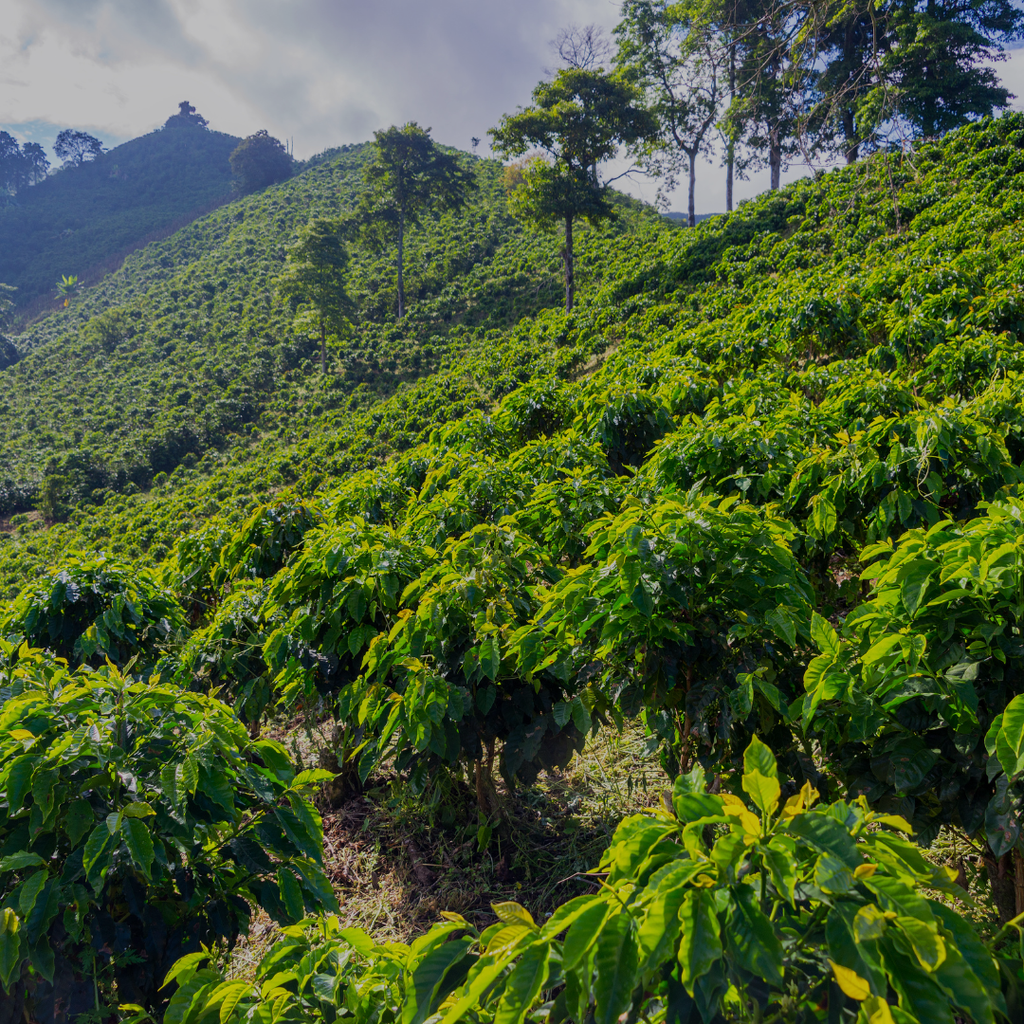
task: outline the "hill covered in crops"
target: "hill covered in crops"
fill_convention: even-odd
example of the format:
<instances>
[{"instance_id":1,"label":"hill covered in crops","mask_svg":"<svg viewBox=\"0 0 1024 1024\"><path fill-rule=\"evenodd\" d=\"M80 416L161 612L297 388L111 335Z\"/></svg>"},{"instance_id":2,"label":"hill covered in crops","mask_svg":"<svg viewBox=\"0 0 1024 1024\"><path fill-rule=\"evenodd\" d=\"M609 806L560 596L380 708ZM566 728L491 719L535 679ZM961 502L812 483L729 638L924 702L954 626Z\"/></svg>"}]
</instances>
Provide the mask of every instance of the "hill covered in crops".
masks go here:
<instances>
[{"instance_id":1,"label":"hill covered in crops","mask_svg":"<svg viewBox=\"0 0 1024 1024\"><path fill-rule=\"evenodd\" d=\"M906 842L880 828L910 829L923 847L951 828L988 866L994 922L1024 909L1014 904L1014 859L1024 794L1024 115L986 120L904 154L881 154L743 205L684 232L625 199L613 225L580 237L577 307L567 315L559 304L557 240L524 232L508 218L499 165L465 158L478 180L472 205L425 225L410 246L410 313L396 321L387 256L357 255L350 271L360 315L355 337L338 344L326 375L318 372L316 342L271 287L298 228L312 214L337 215L353 204L365 151L331 154L293 180L217 211L129 261L80 301L16 339L26 357L0 375L7 530L0 534L0 633L98 672L158 679L169 694L210 694L224 720L206 750L244 741L282 713L322 726L313 762L329 768L328 794L342 799L375 784L425 802L439 828L484 851L502 842L507 865L528 868L530 853L514 849L508 810L605 732L637 722L669 779L664 809L625 820L587 920L600 958L617 965L609 1021L652 996L661 947L642 945L670 899L707 919L706 993L807 970L809 992L833 977L833 962L859 979L834 972L844 999L895 999L920 1020L931 1006L987 1019L978 992L999 990L996 970L945 907L910 890L942 891L955 901L953 882ZM259 897L280 922L332 905L321 876L299 864ZM592 968L539 930L534 945L486 945L474 970L551 956L550 972ZM320 818L281 819L273 857L308 856ZM245 783L278 817L284 796L301 807L284 768ZM793 913L809 937L792 948L774 939L768 912ZM240 841L225 854L250 880L273 866ZM193 767L152 784L176 808ZM536 987L504 990L537 1007L550 961ZM154 863L125 825L125 856ZM600 901L638 899L635 920ZM503 902L503 924L539 928ZM797 954L809 942L826 981Z\"/></svg>"},{"instance_id":2,"label":"hill covered in crops","mask_svg":"<svg viewBox=\"0 0 1024 1024\"><path fill-rule=\"evenodd\" d=\"M64 167L34 186L23 189L0 208L0 281L19 289L14 296L19 308L40 314L62 276L74 276L91 284L157 235L166 234L230 198L233 179L228 157L241 140L223 133L189 125L158 130L118 146L78 166Z\"/></svg>"},{"instance_id":3,"label":"hill covered in crops","mask_svg":"<svg viewBox=\"0 0 1024 1024\"><path fill-rule=\"evenodd\" d=\"M316 409L363 404L427 374L463 344L462 337L507 327L525 314L557 301L557 256L554 245L525 237L506 212L500 165L473 160L479 188L465 211L431 220L409 237L407 291L418 303L400 325L394 318L394 283L389 254L353 253L349 286L359 311L355 338L332 355L332 373L322 380L313 361L317 340L275 289L290 246L311 216L338 216L352 208L360 191L366 146L337 151L281 185L230 204L128 258L122 267L79 297L71 307L39 322L14 340L24 358L6 375L0 424L0 516L30 511L46 478L60 478L64 505L101 500L106 493L147 487L154 476L234 441L287 426L276 418L285 411L288 424ZM656 218L650 213L624 205L625 215L611 235Z\"/></svg>"}]
</instances>

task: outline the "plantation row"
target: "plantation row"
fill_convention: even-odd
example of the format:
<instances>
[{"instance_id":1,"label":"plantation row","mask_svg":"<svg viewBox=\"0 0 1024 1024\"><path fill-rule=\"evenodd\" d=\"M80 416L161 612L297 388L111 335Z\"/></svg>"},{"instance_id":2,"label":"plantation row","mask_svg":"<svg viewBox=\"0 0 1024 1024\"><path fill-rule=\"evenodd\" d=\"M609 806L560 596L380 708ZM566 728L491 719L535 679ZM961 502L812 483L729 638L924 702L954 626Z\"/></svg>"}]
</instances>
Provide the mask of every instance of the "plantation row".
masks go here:
<instances>
[{"instance_id":1,"label":"plantation row","mask_svg":"<svg viewBox=\"0 0 1024 1024\"><path fill-rule=\"evenodd\" d=\"M1024 118L1014 115L965 129L893 166L881 158L770 197L687 233L650 228L589 237L579 259L601 265L572 315L550 310L449 352L444 369L380 403L333 413L301 409L283 435L173 473L157 492L109 502L43 534L25 525L0 545L8 584L48 563L52 575L0 608L3 689L0 983L38 1013L44 999L113 1000L166 1011L165 1021L337 1019L576 1021L723 1019L992 1020L1011 1011L1021 971L1015 924L979 939L951 876L920 852L947 825L983 848L1001 921L1014 919L1024 745L1021 626L1024 609L1021 334L1024 329L1020 213ZM565 765L591 736L639 718L675 784L662 807L624 820L600 866L601 891L568 902L546 922L509 903L487 931L453 915L405 949L331 923L334 896L322 870L322 821L310 798L322 781L352 791L386 771L438 806L473 794L485 821L544 771ZM335 720L332 771L302 770L260 728L278 712ZM249 984L197 948L242 934L257 905L288 927Z\"/></svg>"}]
</instances>

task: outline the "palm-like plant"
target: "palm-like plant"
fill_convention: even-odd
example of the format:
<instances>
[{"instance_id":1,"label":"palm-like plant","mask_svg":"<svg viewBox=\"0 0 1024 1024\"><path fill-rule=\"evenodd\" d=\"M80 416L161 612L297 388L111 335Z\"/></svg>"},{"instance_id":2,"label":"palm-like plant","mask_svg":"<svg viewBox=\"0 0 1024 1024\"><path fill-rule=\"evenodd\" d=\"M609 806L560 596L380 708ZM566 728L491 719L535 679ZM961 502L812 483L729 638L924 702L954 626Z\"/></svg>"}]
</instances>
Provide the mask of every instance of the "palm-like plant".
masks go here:
<instances>
[{"instance_id":1,"label":"palm-like plant","mask_svg":"<svg viewBox=\"0 0 1024 1024\"><path fill-rule=\"evenodd\" d=\"M71 300L78 290L79 286L79 278L75 275L69 276L62 275L61 280L56 283L57 297L59 299L63 298L63 305L65 309L70 306Z\"/></svg>"}]
</instances>

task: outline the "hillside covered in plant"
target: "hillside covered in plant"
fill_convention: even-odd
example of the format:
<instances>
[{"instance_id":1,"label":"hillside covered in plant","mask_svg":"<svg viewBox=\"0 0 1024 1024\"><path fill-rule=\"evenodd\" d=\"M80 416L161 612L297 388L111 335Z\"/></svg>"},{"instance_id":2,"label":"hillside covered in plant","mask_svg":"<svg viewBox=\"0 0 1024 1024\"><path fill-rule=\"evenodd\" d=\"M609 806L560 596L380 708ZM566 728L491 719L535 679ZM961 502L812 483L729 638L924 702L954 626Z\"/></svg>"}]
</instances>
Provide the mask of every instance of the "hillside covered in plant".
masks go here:
<instances>
[{"instance_id":1,"label":"hillside covered in plant","mask_svg":"<svg viewBox=\"0 0 1024 1024\"><path fill-rule=\"evenodd\" d=\"M479 191L463 212L428 221L410 244L410 312L394 320L386 256L354 255L349 279L360 325L319 374L315 341L270 290L298 227L313 214L336 215L356 200L363 149L333 154L291 181L230 205L138 255L79 302L18 339L26 357L0 375L8 531L0 535L0 686L4 687L0 875L4 880L0 981L7 989L25 973L115 984L121 1001L152 1006L171 963L177 985L166 1020L319 1019L428 1019L666 1020L781 1019L991 1021L1011 1013L1021 970L1015 935L1024 763L1024 494L1024 356L1024 116L1012 114L785 188L683 232L623 201L616 222L578 238L576 307L561 310L556 244L511 224L500 166L473 161ZM320 914L339 909L322 861L323 817L332 802L387 780L481 850L511 838L508 815L590 743L637 722L668 778L663 802L623 821L597 870L602 885L559 907L500 902L496 926L452 914L409 947L385 946ZM258 904L287 930L252 980L226 975L196 943L234 942ZM990 920L922 850L945 829L968 844L991 886ZM297 766L266 730L283 716L303 716L317 747ZM37 502L67 522L25 514Z\"/></svg>"},{"instance_id":2,"label":"hillside covered in plant","mask_svg":"<svg viewBox=\"0 0 1024 1024\"><path fill-rule=\"evenodd\" d=\"M550 245L525 240L506 210L499 166L492 162L473 161L478 188L466 210L432 219L408 238L406 289L418 302L400 325L394 319L394 279L389 254L363 250L353 254L347 285L358 310L354 336L332 353L332 373L322 380L317 373L315 333L276 288L290 247L309 218L337 216L352 209L361 189L366 146L335 152L279 186L236 201L127 259L122 268L79 296L69 308L36 323L15 339L23 358L5 374L0 409L0 517L31 510L49 478L51 514L61 515L76 504L102 502L108 493L148 487L155 474L173 472L182 462L251 437L295 428L303 416L315 422L323 410L363 406L438 367L451 351L460 350L462 334L507 327L521 316L556 301L550 265L558 259ZM632 209L613 233L657 217Z\"/></svg>"},{"instance_id":3,"label":"hillside covered in plant","mask_svg":"<svg viewBox=\"0 0 1024 1024\"><path fill-rule=\"evenodd\" d=\"M233 179L228 157L241 140L227 134L188 124L184 127L168 127L130 141L81 164L67 166L0 205L0 281L19 289L14 297L21 308L30 307L38 312L44 297L52 297L55 281L67 274L92 283L157 234L178 226L231 197Z\"/></svg>"}]
</instances>

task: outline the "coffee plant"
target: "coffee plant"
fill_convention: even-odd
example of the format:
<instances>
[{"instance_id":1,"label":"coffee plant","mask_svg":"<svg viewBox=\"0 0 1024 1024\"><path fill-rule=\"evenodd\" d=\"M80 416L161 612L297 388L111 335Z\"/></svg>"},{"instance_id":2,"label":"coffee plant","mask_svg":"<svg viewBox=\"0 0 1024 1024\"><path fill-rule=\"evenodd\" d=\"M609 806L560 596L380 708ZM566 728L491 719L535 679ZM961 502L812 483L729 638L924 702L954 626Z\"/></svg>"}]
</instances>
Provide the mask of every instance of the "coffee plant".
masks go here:
<instances>
[{"instance_id":1,"label":"coffee plant","mask_svg":"<svg viewBox=\"0 0 1024 1024\"><path fill-rule=\"evenodd\" d=\"M954 1014L982 1024L993 1024L1007 1013L998 958L951 905L961 899L950 871L927 862L900 816L872 812L864 798L821 805L809 782L785 800L772 751L755 737L743 753L739 792L709 793L701 767L677 779L662 807L623 820L597 868L601 891L568 901L541 923L515 902L494 905L498 921L481 932L452 913L411 944L378 945L363 931L341 928L334 918L291 928L257 968L256 983L226 979L203 952L181 960L168 976L181 986L164 1018L165 1024L290 1020L377 1022L383 1020L504 1022L530 1020L603 1024L632 1020L705 1022L791 1020L954 1022Z\"/></svg>"},{"instance_id":2,"label":"coffee plant","mask_svg":"<svg viewBox=\"0 0 1024 1024\"><path fill-rule=\"evenodd\" d=\"M0 817L0 981L6 1001L24 1007L28 1019L67 1019L90 1009L103 1016L116 1001L158 1006L164 974L181 955L218 941L230 945L247 929L254 907L261 907L284 925L337 904L322 870L321 819L308 801L312 785L330 773L313 771L297 774L283 746L268 740L251 742L231 709L213 698L121 674L112 666L74 671L40 651L0 640L0 793L4 794Z\"/></svg>"}]
</instances>

